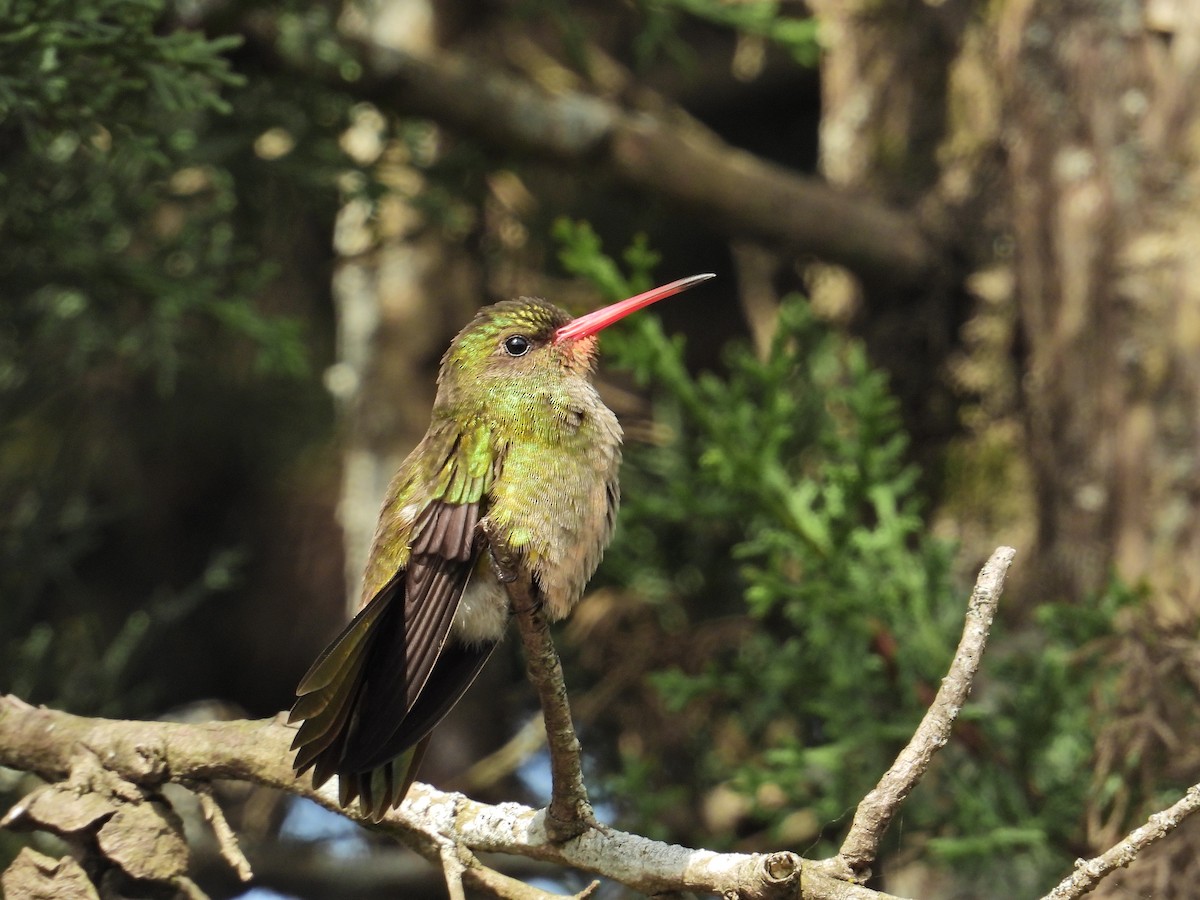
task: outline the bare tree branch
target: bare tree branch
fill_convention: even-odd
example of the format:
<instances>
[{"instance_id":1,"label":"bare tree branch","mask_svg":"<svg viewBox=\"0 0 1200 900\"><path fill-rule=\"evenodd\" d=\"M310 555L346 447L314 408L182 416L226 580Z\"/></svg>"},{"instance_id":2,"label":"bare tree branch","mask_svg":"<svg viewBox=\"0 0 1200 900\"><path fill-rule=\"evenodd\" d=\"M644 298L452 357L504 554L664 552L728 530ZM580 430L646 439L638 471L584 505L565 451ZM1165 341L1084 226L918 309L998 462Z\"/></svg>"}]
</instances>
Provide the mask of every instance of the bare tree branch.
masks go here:
<instances>
[{"instance_id":1,"label":"bare tree branch","mask_svg":"<svg viewBox=\"0 0 1200 900\"><path fill-rule=\"evenodd\" d=\"M1007 573L1015 554L1014 548L1000 547L992 555L980 572L970 599L962 636L952 663L934 700L908 744L875 788L860 802L850 829L838 855L829 861L832 870L859 879L865 879L877 855L879 843L902 804L927 771L935 753L948 742L952 726L968 697L979 666Z\"/></svg>"},{"instance_id":2,"label":"bare tree branch","mask_svg":"<svg viewBox=\"0 0 1200 900\"><path fill-rule=\"evenodd\" d=\"M440 844L447 839L473 853L494 852L540 860L606 877L646 894L677 891L732 895L748 900L795 897L802 880L805 899L852 898L856 900L886 900L889 896L840 881L812 868L793 853L719 853L671 845L603 826L590 829L573 841L558 844L546 834L545 812L514 803L487 805L416 783L404 805L388 814L381 826L438 866L442 863ZM0 697L0 765L34 773L50 781L62 781L86 759L123 781L149 792L167 782L186 784L215 779L235 779L275 788L316 802L355 821L362 820L356 809L344 810L338 805L336 781L315 792L307 781L293 776L289 746L294 731L275 720L191 724L92 719L28 705L9 695ZM466 864L463 874L464 885L494 893L496 873Z\"/></svg>"},{"instance_id":3,"label":"bare tree branch","mask_svg":"<svg viewBox=\"0 0 1200 900\"><path fill-rule=\"evenodd\" d=\"M506 854L594 873L649 895L705 893L748 900L895 900L856 883L875 858L882 834L949 735L953 723L970 691L1014 550L1002 546L992 556L978 577L955 658L936 698L906 749L860 806L838 857L812 864L789 852L747 854L688 849L594 824L565 842L552 836L549 812L511 803L488 805L417 783L401 807L390 812L379 826L443 869L452 896L464 896L467 887L514 900L549 900L553 896L481 864L478 853ZM180 822L157 790L166 783L179 783L206 797L206 785L215 779L237 779L306 797L353 820L362 821L357 809L342 810L332 781L317 791L293 774L289 746L293 731L277 720L191 724L90 719L30 705L13 696L0 696L0 765L33 773L53 784L35 790L6 814L0 824L49 829L72 835L99 827L99 844L135 878L156 878L199 897L180 863L187 858L176 849ZM1171 832L1200 806L1200 784L1098 858L1077 863L1075 871L1044 899L1071 900L1089 892L1101 879ZM513 589L531 659L531 672L546 707L552 743L574 737L555 652L526 583ZM83 871L68 861L24 853L2 877L6 886L37 885L52 892L77 883ZM209 813L236 868L240 855L230 830L209 803ZM578 774L577 742L558 747L570 778ZM110 827L123 816L129 821L124 834ZM165 840L172 850L156 860ZM570 801L586 803L585 792Z\"/></svg>"},{"instance_id":4,"label":"bare tree branch","mask_svg":"<svg viewBox=\"0 0 1200 900\"><path fill-rule=\"evenodd\" d=\"M1146 824L1136 829L1106 852L1090 860L1078 860L1075 865L1075 871L1045 896L1042 900L1072 900L1090 892L1105 877L1118 868L1128 866L1145 849L1170 834L1188 817L1200 810L1200 783L1189 788L1184 797L1168 808L1152 814Z\"/></svg>"}]
</instances>

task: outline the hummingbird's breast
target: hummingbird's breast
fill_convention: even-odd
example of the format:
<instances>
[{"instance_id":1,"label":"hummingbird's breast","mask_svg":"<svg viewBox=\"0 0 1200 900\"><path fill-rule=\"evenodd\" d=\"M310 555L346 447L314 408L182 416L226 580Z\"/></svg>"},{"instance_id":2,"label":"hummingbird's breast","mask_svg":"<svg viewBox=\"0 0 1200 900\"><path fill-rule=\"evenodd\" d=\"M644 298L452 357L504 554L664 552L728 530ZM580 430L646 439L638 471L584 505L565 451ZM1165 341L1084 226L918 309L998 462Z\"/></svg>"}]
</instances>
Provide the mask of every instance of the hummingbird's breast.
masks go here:
<instances>
[{"instance_id":1,"label":"hummingbird's breast","mask_svg":"<svg viewBox=\"0 0 1200 900\"><path fill-rule=\"evenodd\" d=\"M582 378L569 378L533 396L528 414L549 427L522 429L499 450L503 461L492 488L486 519L488 528L506 536L511 548L517 551L537 582L549 614L554 620L565 616L581 596L611 538L619 500L618 472L620 463L621 428L614 414L604 405L594 387Z\"/></svg>"}]
</instances>

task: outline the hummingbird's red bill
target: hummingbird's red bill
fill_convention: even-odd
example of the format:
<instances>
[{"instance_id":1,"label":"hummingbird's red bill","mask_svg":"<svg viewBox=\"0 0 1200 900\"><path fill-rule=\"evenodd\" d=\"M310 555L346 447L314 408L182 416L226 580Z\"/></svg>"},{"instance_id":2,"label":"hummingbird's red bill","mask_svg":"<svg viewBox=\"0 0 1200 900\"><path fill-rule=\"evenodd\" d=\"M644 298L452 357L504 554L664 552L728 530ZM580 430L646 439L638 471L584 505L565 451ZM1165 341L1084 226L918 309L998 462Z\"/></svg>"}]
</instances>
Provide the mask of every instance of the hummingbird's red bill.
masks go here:
<instances>
[{"instance_id":1,"label":"hummingbird's red bill","mask_svg":"<svg viewBox=\"0 0 1200 900\"><path fill-rule=\"evenodd\" d=\"M569 340L574 340L593 335L626 316L660 300L674 295L715 277L715 273L706 273L687 277L653 289L594 311L574 319L555 331L554 342L558 343Z\"/></svg>"}]
</instances>

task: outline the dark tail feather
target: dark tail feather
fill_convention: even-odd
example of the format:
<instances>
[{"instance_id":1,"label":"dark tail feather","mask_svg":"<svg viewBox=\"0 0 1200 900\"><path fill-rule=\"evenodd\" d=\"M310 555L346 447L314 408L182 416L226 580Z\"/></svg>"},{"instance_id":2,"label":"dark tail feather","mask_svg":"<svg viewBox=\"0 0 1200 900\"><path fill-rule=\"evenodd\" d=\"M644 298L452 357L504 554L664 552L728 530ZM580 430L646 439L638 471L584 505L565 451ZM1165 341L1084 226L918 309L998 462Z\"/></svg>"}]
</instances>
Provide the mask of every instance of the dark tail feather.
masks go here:
<instances>
[{"instance_id":1,"label":"dark tail feather","mask_svg":"<svg viewBox=\"0 0 1200 900\"><path fill-rule=\"evenodd\" d=\"M298 775L315 766L317 785L325 782L333 773L342 754L348 730L346 726L362 686L361 674L365 653L352 660L336 685L321 692L307 695L298 699L293 709L293 715L303 715L305 720L297 732L291 748L297 751L293 764ZM320 710L314 713L299 712L304 705ZM316 697L320 704L311 702Z\"/></svg>"},{"instance_id":2,"label":"dark tail feather","mask_svg":"<svg viewBox=\"0 0 1200 900\"><path fill-rule=\"evenodd\" d=\"M353 714L359 703L364 684L364 668L381 631L377 623L402 613L402 603L393 603L399 587L393 583L379 593L346 627L343 631L324 651L301 682L296 700L289 716L289 723L303 720L292 743L292 749L297 751L293 764L297 775L314 768L314 786L319 787L334 774L343 755L347 737L354 727Z\"/></svg>"},{"instance_id":3,"label":"dark tail feather","mask_svg":"<svg viewBox=\"0 0 1200 900\"><path fill-rule=\"evenodd\" d=\"M383 747L371 743L362 749L373 749L373 755L355 758L352 743L360 734L351 733L339 769L339 801L344 807L356 797L364 814L373 822L380 822L389 809L400 804L417 776L420 764L428 747L432 729L455 704L472 682L495 648L495 643L470 646L451 642L436 663L428 684L429 690L423 692Z\"/></svg>"},{"instance_id":4,"label":"dark tail feather","mask_svg":"<svg viewBox=\"0 0 1200 900\"><path fill-rule=\"evenodd\" d=\"M426 736L412 748L396 801L397 805L406 796L415 779L427 750L430 742L430 737Z\"/></svg>"},{"instance_id":5,"label":"dark tail feather","mask_svg":"<svg viewBox=\"0 0 1200 900\"><path fill-rule=\"evenodd\" d=\"M495 643L469 645L450 640L435 663L424 689L409 710L402 717L374 707L369 696L363 699L364 712L362 724L349 735L342 759L342 769L348 771L370 771L401 754L428 735L453 707L473 682L495 648Z\"/></svg>"},{"instance_id":6,"label":"dark tail feather","mask_svg":"<svg viewBox=\"0 0 1200 900\"><path fill-rule=\"evenodd\" d=\"M302 681L289 721L304 720L293 741L297 774L313 769L313 785L318 788L336 773L339 777L339 800L344 807L357 798L364 815L375 822L402 800L416 775L428 734L460 698L490 656L495 644L467 645L448 637L458 600L470 572L470 565L435 559L435 565L413 564L405 579L396 578L370 602L325 651ZM418 600L404 597L404 591L423 585Z\"/></svg>"},{"instance_id":7,"label":"dark tail feather","mask_svg":"<svg viewBox=\"0 0 1200 900\"><path fill-rule=\"evenodd\" d=\"M344 808L357 797L360 808L369 821L376 823L381 822L390 809L400 804L414 781L429 741L427 736L403 754L375 769L367 772L344 773L339 775L339 802Z\"/></svg>"}]
</instances>

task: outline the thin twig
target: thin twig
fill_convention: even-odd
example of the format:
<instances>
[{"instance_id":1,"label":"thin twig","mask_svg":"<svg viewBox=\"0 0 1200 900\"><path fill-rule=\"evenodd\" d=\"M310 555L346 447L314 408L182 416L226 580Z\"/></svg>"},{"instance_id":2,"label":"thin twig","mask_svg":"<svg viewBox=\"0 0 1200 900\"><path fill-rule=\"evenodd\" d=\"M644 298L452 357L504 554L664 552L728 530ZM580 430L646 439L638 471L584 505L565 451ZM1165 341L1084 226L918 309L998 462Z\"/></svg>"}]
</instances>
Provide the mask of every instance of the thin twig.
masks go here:
<instances>
[{"instance_id":1,"label":"thin twig","mask_svg":"<svg viewBox=\"0 0 1200 900\"><path fill-rule=\"evenodd\" d=\"M210 900L209 895L202 889L190 878L186 876L180 876L172 882L180 895L188 900Z\"/></svg>"},{"instance_id":2,"label":"thin twig","mask_svg":"<svg viewBox=\"0 0 1200 900\"><path fill-rule=\"evenodd\" d=\"M1128 866L1146 848L1165 837L1177 828L1183 820L1200 810L1200 783L1189 788L1184 796L1172 806L1151 815L1146 824L1136 829L1104 853L1089 860L1078 860L1075 865L1075 871L1045 896L1042 900L1073 900L1091 891L1105 877L1118 868Z\"/></svg>"},{"instance_id":3,"label":"thin twig","mask_svg":"<svg viewBox=\"0 0 1200 900\"><path fill-rule=\"evenodd\" d=\"M191 782L187 786L198 799L205 818L210 824L216 838L220 854L233 869L242 882L248 882L254 877L250 864L240 847L236 835L230 826L214 796L211 784L204 782Z\"/></svg>"},{"instance_id":4,"label":"thin twig","mask_svg":"<svg viewBox=\"0 0 1200 900\"><path fill-rule=\"evenodd\" d=\"M860 802L850 829L838 855L826 863L831 871L859 879L867 878L883 835L903 802L925 774L935 753L948 742L953 724L968 696L983 653L1007 572L1016 552L1011 547L999 547L979 573L967 610L963 632L953 661L934 700L908 744L872 791Z\"/></svg>"},{"instance_id":5,"label":"thin twig","mask_svg":"<svg viewBox=\"0 0 1200 900\"><path fill-rule=\"evenodd\" d=\"M594 881L580 893L572 895L555 894L521 881L484 865L472 854L465 875L473 887L482 889L502 900L587 900L599 885L600 881Z\"/></svg>"},{"instance_id":6,"label":"thin twig","mask_svg":"<svg viewBox=\"0 0 1200 900\"><path fill-rule=\"evenodd\" d=\"M596 824L582 775L580 745L574 728L560 660L553 643L543 609L534 596L529 575L523 574L507 585L518 623L526 658L529 678L537 692L545 721L552 776L552 792L546 818L546 831L551 840L563 842L573 839Z\"/></svg>"}]
</instances>

